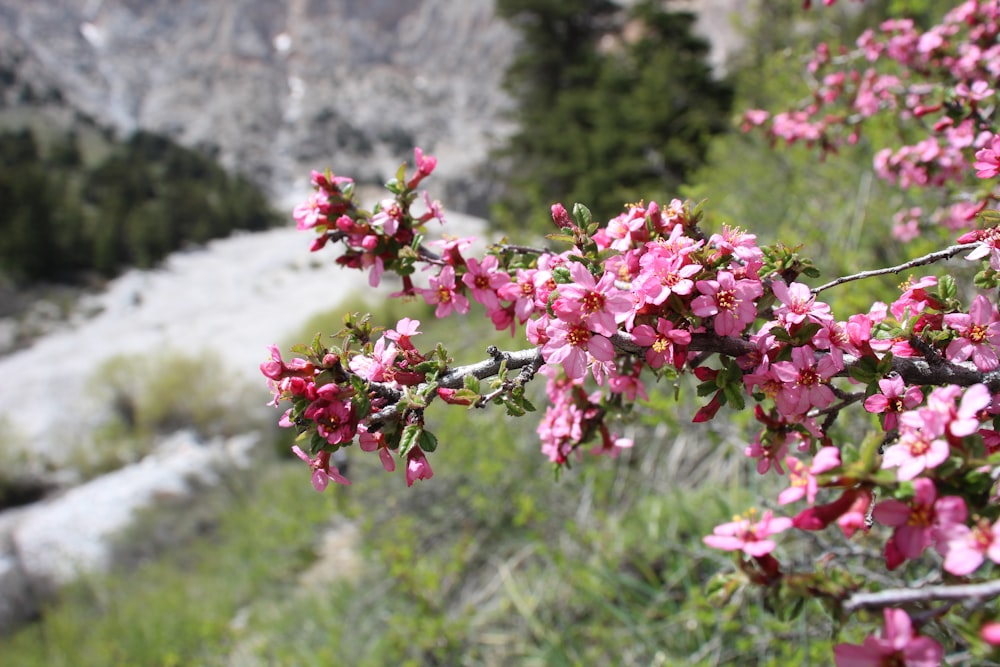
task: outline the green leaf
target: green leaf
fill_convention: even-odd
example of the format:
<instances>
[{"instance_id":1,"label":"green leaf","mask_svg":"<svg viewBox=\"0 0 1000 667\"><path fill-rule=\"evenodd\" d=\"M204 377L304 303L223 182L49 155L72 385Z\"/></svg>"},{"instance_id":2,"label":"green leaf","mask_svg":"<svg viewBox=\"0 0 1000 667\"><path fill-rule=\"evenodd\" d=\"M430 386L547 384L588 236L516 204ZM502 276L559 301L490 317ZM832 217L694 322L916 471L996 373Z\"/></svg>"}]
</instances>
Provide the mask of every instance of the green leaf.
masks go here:
<instances>
[{"instance_id":1,"label":"green leaf","mask_svg":"<svg viewBox=\"0 0 1000 667\"><path fill-rule=\"evenodd\" d=\"M978 216L983 223L988 226L1000 224L1000 211L992 209L987 209L980 212Z\"/></svg>"},{"instance_id":2,"label":"green leaf","mask_svg":"<svg viewBox=\"0 0 1000 667\"><path fill-rule=\"evenodd\" d=\"M436 450L438 445L438 439L430 432L425 430L421 430L418 441L420 448L426 452L432 452Z\"/></svg>"},{"instance_id":3,"label":"green leaf","mask_svg":"<svg viewBox=\"0 0 1000 667\"><path fill-rule=\"evenodd\" d=\"M723 391L728 403L732 409L739 410L743 410L745 407L745 401L744 394L740 386L733 384L727 384L723 389Z\"/></svg>"},{"instance_id":4,"label":"green leaf","mask_svg":"<svg viewBox=\"0 0 1000 667\"><path fill-rule=\"evenodd\" d=\"M400 457L406 457L413 448L418 443L422 429L419 425L411 424L404 428L400 439L399 450Z\"/></svg>"},{"instance_id":5,"label":"green leaf","mask_svg":"<svg viewBox=\"0 0 1000 667\"><path fill-rule=\"evenodd\" d=\"M411 370L418 373L424 374L424 375L442 370L443 364L439 361L424 361L414 366Z\"/></svg>"},{"instance_id":6,"label":"green leaf","mask_svg":"<svg viewBox=\"0 0 1000 667\"><path fill-rule=\"evenodd\" d=\"M710 381L703 382L698 385L696 390L698 397L704 397L714 393L718 389L714 381L710 380Z\"/></svg>"},{"instance_id":7,"label":"green leaf","mask_svg":"<svg viewBox=\"0 0 1000 667\"><path fill-rule=\"evenodd\" d=\"M865 385L871 385L884 376L879 367L879 362L871 357L863 357L848 368L849 376L853 379Z\"/></svg>"},{"instance_id":8,"label":"green leaf","mask_svg":"<svg viewBox=\"0 0 1000 667\"><path fill-rule=\"evenodd\" d=\"M478 378L470 374L465 376L463 379L464 388L474 393L478 397L481 393L480 382Z\"/></svg>"},{"instance_id":9,"label":"green leaf","mask_svg":"<svg viewBox=\"0 0 1000 667\"><path fill-rule=\"evenodd\" d=\"M590 226L593 221L593 218L590 210L584 205L580 203L576 203L573 205L572 216L578 226L585 229Z\"/></svg>"},{"instance_id":10,"label":"green leaf","mask_svg":"<svg viewBox=\"0 0 1000 667\"><path fill-rule=\"evenodd\" d=\"M956 298L957 294L957 284L953 276L948 274L939 276L938 284L938 293L941 298L946 301Z\"/></svg>"}]
</instances>

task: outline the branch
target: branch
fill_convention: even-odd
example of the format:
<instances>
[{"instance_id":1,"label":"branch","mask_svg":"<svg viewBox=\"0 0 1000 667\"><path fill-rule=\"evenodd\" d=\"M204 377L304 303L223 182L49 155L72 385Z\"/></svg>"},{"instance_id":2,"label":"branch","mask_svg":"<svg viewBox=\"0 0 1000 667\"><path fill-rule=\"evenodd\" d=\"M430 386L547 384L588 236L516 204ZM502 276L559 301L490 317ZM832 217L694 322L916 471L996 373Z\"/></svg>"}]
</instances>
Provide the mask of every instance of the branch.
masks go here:
<instances>
[{"instance_id":1,"label":"branch","mask_svg":"<svg viewBox=\"0 0 1000 667\"><path fill-rule=\"evenodd\" d=\"M815 288L811 290L814 295L828 289L849 282L889 274L896 274L908 269L949 259L966 250L971 250L978 246L978 242L951 246L946 249L929 254L893 267L866 271L842 277Z\"/></svg>"},{"instance_id":2,"label":"branch","mask_svg":"<svg viewBox=\"0 0 1000 667\"><path fill-rule=\"evenodd\" d=\"M512 352L500 351L490 359L464 366L453 368L437 380L438 385L445 388L460 388L464 386L464 378L469 375L481 380L496 375L500 370L501 363L505 361L507 370L516 370L528 367L540 368L543 362L540 347Z\"/></svg>"},{"instance_id":3,"label":"branch","mask_svg":"<svg viewBox=\"0 0 1000 667\"><path fill-rule=\"evenodd\" d=\"M993 393L1000 393L1000 369L987 372L979 371L972 362L951 362L941 359L931 363L921 358L893 357L892 368L908 385L921 386L957 385L966 387L983 382ZM504 361L508 370L520 370L526 374L522 383L529 381L544 363L540 347L514 351L490 350L490 358L476 363L452 368L436 379L438 387L457 389L464 386L464 378L469 375L481 380L497 375ZM749 354L753 349L749 342L741 338L720 336L715 333L693 333L688 349L695 352L716 353L734 358ZM371 416L369 422L376 426L393 418L399 413L398 401L403 393L387 384L372 383L372 388L382 396L395 402ZM608 338L619 352L641 354L645 348L636 343L632 335L619 331ZM862 360L850 355L844 355L845 368L838 376L846 377L850 368ZM425 383L414 388L419 395L429 386Z\"/></svg>"},{"instance_id":4,"label":"branch","mask_svg":"<svg viewBox=\"0 0 1000 667\"><path fill-rule=\"evenodd\" d=\"M856 593L847 599L842 608L847 614L865 608L881 608L899 605L940 600L967 600L984 601L1000 596L1000 579L973 584L930 586L918 589L891 589L875 592Z\"/></svg>"}]
</instances>

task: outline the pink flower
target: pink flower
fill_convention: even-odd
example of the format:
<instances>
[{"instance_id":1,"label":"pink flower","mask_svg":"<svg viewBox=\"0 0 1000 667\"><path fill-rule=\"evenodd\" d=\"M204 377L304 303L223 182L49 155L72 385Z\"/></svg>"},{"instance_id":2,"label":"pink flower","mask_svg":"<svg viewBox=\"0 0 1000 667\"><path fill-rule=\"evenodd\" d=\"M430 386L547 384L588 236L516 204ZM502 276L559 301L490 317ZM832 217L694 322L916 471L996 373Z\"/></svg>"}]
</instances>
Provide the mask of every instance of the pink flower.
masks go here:
<instances>
[{"instance_id":1,"label":"pink flower","mask_svg":"<svg viewBox=\"0 0 1000 667\"><path fill-rule=\"evenodd\" d=\"M386 372L391 369L396 359L398 351L394 343L387 343L384 336L378 339L373 347L372 355L356 354L349 362L349 368L359 376L371 382L387 382Z\"/></svg>"},{"instance_id":2,"label":"pink flower","mask_svg":"<svg viewBox=\"0 0 1000 667\"><path fill-rule=\"evenodd\" d=\"M815 352L811 347L803 346L792 349L792 360L772 363L771 372L782 384L774 400L781 414L786 416L803 415L812 408L825 408L835 400L835 394L825 382L839 372L835 360L829 355L824 355L817 361Z\"/></svg>"},{"instance_id":3,"label":"pink flower","mask_svg":"<svg viewBox=\"0 0 1000 667\"><path fill-rule=\"evenodd\" d=\"M962 525L954 527L950 533L950 538L944 548L945 561L943 566L946 571L957 576L964 576L970 574L980 567L987 557L995 563L1000 563L1000 521L991 525L985 520L980 520L971 527Z\"/></svg>"},{"instance_id":4,"label":"pink flower","mask_svg":"<svg viewBox=\"0 0 1000 667\"><path fill-rule=\"evenodd\" d=\"M321 190L313 193L308 197L306 202L297 206L293 210L293 218L297 224L297 229L301 231L313 228L320 225L324 225L328 222L327 215L330 209L329 197L325 191Z\"/></svg>"},{"instance_id":5,"label":"pink flower","mask_svg":"<svg viewBox=\"0 0 1000 667\"><path fill-rule=\"evenodd\" d=\"M685 296L691 293L695 287L692 278L701 271L702 265L686 263L685 257L681 254L668 253L665 247L658 243L651 243L646 246L651 249L639 259L641 270L633 284L633 289L640 292L646 302L659 306L672 294ZM683 229L678 226L675 231Z\"/></svg>"},{"instance_id":6,"label":"pink flower","mask_svg":"<svg viewBox=\"0 0 1000 667\"><path fill-rule=\"evenodd\" d=\"M418 329L421 321L405 317L398 321L395 329L390 329L385 332L384 337L399 344L400 349L413 351L414 347L410 341L410 338L421 333Z\"/></svg>"},{"instance_id":7,"label":"pink flower","mask_svg":"<svg viewBox=\"0 0 1000 667\"><path fill-rule=\"evenodd\" d=\"M731 227L725 223L721 234L713 234L709 240L709 244L716 247L721 255L732 255L744 262L752 262L762 259L763 253L756 243L756 235L745 232L740 227Z\"/></svg>"},{"instance_id":8,"label":"pink flower","mask_svg":"<svg viewBox=\"0 0 1000 667\"><path fill-rule=\"evenodd\" d=\"M959 438L974 434L979 430L981 423L979 416L980 412L988 408L992 403L992 395L987 387L982 384L976 384L966 389L957 410L953 408L953 404L949 402L947 409L950 420L947 431L952 435ZM931 393L939 392L947 388L940 388Z\"/></svg>"},{"instance_id":9,"label":"pink flower","mask_svg":"<svg viewBox=\"0 0 1000 667\"><path fill-rule=\"evenodd\" d=\"M976 176L983 179L996 177L1000 172L1000 135L995 135L991 141L990 148L985 148L981 149L975 153L976 162L972 165L977 171Z\"/></svg>"},{"instance_id":10,"label":"pink flower","mask_svg":"<svg viewBox=\"0 0 1000 667\"><path fill-rule=\"evenodd\" d=\"M425 155L421 149L418 147L414 149L414 154L417 173L407 182L406 187L411 190L416 188L424 178L430 175L436 167L437 161L435 157L429 155Z\"/></svg>"},{"instance_id":11,"label":"pink flower","mask_svg":"<svg viewBox=\"0 0 1000 667\"><path fill-rule=\"evenodd\" d=\"M861 645L841 643L834 647L835 663L837 667L873 667L902 665L906 667L938 667L943 657L943 650L940 644L933 639L916 634L913 630L910 618L904 610L884 609L885 629L881 638L869 635Z\"/></svg>"},{"instance_id":12,"label":"pink flower","mask_svg":"<svg viewBox=\"0 0 1000 667\"><path fill-rule=\"evenodd\" d=\"M951 313L944 315L944 322L950 328L958 332L960 336L949 343L945 353L948 359L959 362L971 358L977 369L981 371L990 371L996 369L1000 363L994 346L1000 343L1000 326L995 309L985 296L977 295L970 306L969 314Z\"/></svg>"},{"instance_id":13,"label":"pink flower","mask_svg":"<svg viewBox=\"0 0 1000 667\"><path fill-rule=\"evenodd\" d=\"M902 324L907 316L914 317L923 312L928 306L935 307L939 305L927 292L925 288L937 285L936 276L927 276L909 285L899 298L890 306L890 313Z\"/></svg>"},{"instance_id":14,"label":"pink flower","mask_svg":"<svg viewBox=\"0 0 1000 667\"><path fill-rule=\"evenodd\" d=\"M895 375L878 381L882 393L870 395L863 404L866 411L873 413L885 413L883 428L887 431L893 430L897 427L898 413L914 408L922 402L924 396L918 387L906 387L901 377Z\"/></svg>"},{"instance_id":15,"label":"pink flower","mask_svg":"<svg viewBox=\"0 0 1000 667\"><path fill-rule=\"evenodd\" d=\"M935 504L937 493L934 483L926 478L914 479L914 496L910 502L906 503L893 499L888 499L877 504L872 515L880 524L895 527L891 540L894 546L905 559L914 559L920 556L924 549L932 544L935 527Z\"/></svg>"},{"instance_id":16,"label":"pink flower","mask_svg":"<svg viewBox=\"0 0 1000 667\"><path fill-rule=\"evenodd\" d=\"M457 291L455 270L453 266L444 266L439 275L429 279L430 289L419 290L423 295L428 304L437 304L434 315L439 318L448 317L453 311L464 315L469 309L469 303L466 297Z\"/></svg>"},{"instance_id":17,"label":"pink flower","mask_svg":"<svg viewBox=\"0 0 1000 667\"><path fill-rule=\"evenodd\" d=\"M395 461L387 447L384 435L379 431L370 432L364 427L359 428L359 445L362 450L368 452L377 451L383 468L388 472L393 472L395 469Z\"/></svg>"},{"instance_id":18,"label":"pink flower","mask_svg":"<svg viewBox=\"0 0 1000 667\"><path fill-rule=\"evenodd\" d=\"M659 317L655 331L650 325L643 324L636 327L632 332L636 344L646 348L645 359L651 368L658 369L666 363L670 363L679 366L676 362L683 363L683 358L675 354L674 345L684 347L690 344L691 338L690 332L674 327L672 321Z\"/></svg>"},{"instance_id":19,"label":"pink flower","mask_svg":"<svg viewBox=\"0 0 1000 667\"><path fill-rule=\"evenodd\" d=\"M499 297L514 304L514 313L520 322L524 323L535 311L539 288L551 279L551 273L547 271L518 269L514 280L497 288L497 293Z\"/></svg>"},{"instance_id":20,"label":"pink flower","mask_svg":"<svg viewBox=\"0 0 1000 667\"><path fill-rule=\"evenodd\" d=\"M776 543L768 537L784 531L792 526L792 520L786 517L774 518L772 511L766 510L757 522L752 520L756 512L751 512L748 518L736 518L731 522L714 527L713 535L703 537L703 542L708 546L728 551L741 550L748 555L754 557L759 557L767 555L776 548Z\"/></svg>"},{"instance_id":21,"label":"pink flower","mask_svg":"<svg viewBox=\"0 0 1000 667\"><path fill-rule=\"evenodd\" d=\"M481 263L472 257L466 261L468 270L462 277L462 282L469 287L475 300L483 305L491 312L500 308L497 292L498 289L510 283L510 276L506 273L498 270L498 259L491 255L484 258Z\"/></svg>"},{"instance_id":22,"label":"pink flower","mask_svg":"<svg viewBox=\"0 0 1000 667\"><path fill-rule=\"evenodd\" d=\"M1000 646L1000 622L994 621L990 621L983 625L980 630L980 637L987 643L993 646Z\"/></svg>"},{"instance_id":23,"label":"pink flower","mask_svg":"<svg viewBox=\"0 0 1000 667\"><path fill-rule=\"evenodd\" d=\"M583 322L591 331L608 337L617 331L616 315L628 313L632 308L633 301L629 295L614 286L615 274L605 273L598 283L583 263L570 261L568 269L574 283L559 285L558 289L559 295L552 305L552 309L559 319L572 324Z\"/></svg>"},{"instance_id":24,"label":"pink flower","mask_svg":"<svg viewBox=\"0 0 1000 667\"><path fill-rule=\"evenodd\" d=\"M775 315L778 322L787 329L808 320L819 323L832 321L830 306L821 302L817 303L814 296L808 286L797 282L787 285L779 280L775 280L772 285L773 294L783 304L775 309Z\"/></svg>"},{"instance_id":25,"label":"pink flower","mask_svg":"<svg viewBox=\"0 0 1000 667\"><path fill-rule=\"evenodd\" d=\"M787 454L787 446L788 440L778 433L773 439L762 441L760 434L754 440L744 451L746 456L757 459L757 473L763 475L773 468L778 475L783 475L784 471L781 466L780 458Z\"/></svg>"},{"instance_id":26,"label":"pink flower","mask_svg":"<svg viewBox=\"0 0 1000 667\"><path fill-rule=\"evenodd\" d=\"M317 389L318 397L303 411L303 417L316 423L317 433L332 445L350 442L353 438L357 429L357 420L351 400L339 396L340 389L337 385L330 383Z\"/></svg>"},{"instance_id":27,"label":"pink flower","mask_svg":"<svg viewBox=\"0 0 1000 667\"><path fill-rule=\"evenodd\" d=\"M814 456L812 465L808 467L799 459L792 457L786 458L786 463L789 469L789 477L790 487L781 492L778 497L779 504L784 505L805 498L811 506L814 502L819 487L815 476L833 469L841 465L840 452L836 447L822 447Z\"/></svg>"},{"instance_id":28,"label":"pink flower","mask_svg":"<svg viewBox=\"0 0 1000 667\"><path fill-rule=\"evenodd\" d=\"M695 315L705 318L714 316L714 327L717 334L724 336L739 335L756 317L756 300L763 292L760 282L749 280L736 280L731 272L719 271L716 280L700 280L695 285L702 295L693 300L692 309Z\"/></svg>"},{"instance_id":29,"label":"pink flower","mask_svg":"<svg viewBox=\"0 0 1000 667\"><path fill-rule=\"evenodd\" d=\"M995 227L984 230L977 230L960 238L959 243L966 243L978 241L982 242L965 257L969 260L979 260L985 257L989 256L989 266L995 270L1000 270L1000 228Z\"/></svg>"},{"instance_id":30,"label":"pink flower","mask_svg":"<svg viewBox=\"0 0 1000 667\"><path fill-rule=\"evenodd\" d=\"M314 487L318 492L324 491L330 481L341 484L348 485L352 484L349 480L341 475L336 467L330 465L330 452L326 451L320 451L315 459L310 458L301 448L296 445L291 448L293 452L298 457L310 465L313 471L311 480Z\"/></svg>"},{"instance_id":31,"label":"pink flower","mask_svg":"<svg viewBox=\"0 0 1000 667\"><path fill-rule=\"evenodd\" d=\"M550 323L547 331L548 339L542 347L542 354L545 361L550 364L561 363L568 377L575 379L585 376L588 363L588 354L600 361L611 361L614 357L614 349L609 339L590 330L582 323L568 323L557 320Z\"/></svg>"},{"instance_id":32,"label":"pink flower","mask_svg":"<svg viewBox=\"0 0 1000 667\"><path fill-rule=\"evenodd\" d=\"M408 487L412 485L414 481L422 479L429 479L433 476L433 472L429 463L423 451L419 447L414 446L407 455L406 480Z\"/></svg>"},{"instance_id":33,"label":"pink flower","mask_svg":"<svg viewBox=\"0 0 1000 667\"><path fill-rule=\"evenodd\" d=\"M886 449L882 464L883 468L898 467L897 478L901 481L907 481L915 478L926 469L937 467L948 458L951 449L943 437L946 417L929 408L903 413L900 418L900 437L897 443Z\"/></svg>"}]
</instances>

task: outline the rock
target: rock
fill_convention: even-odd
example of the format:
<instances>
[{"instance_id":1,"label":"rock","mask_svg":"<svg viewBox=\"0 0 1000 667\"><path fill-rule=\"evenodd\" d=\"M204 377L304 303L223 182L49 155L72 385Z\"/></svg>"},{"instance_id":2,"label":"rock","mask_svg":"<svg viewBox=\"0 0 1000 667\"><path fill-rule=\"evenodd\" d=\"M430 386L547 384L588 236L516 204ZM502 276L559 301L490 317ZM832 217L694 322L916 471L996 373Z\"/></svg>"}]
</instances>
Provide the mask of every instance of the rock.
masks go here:
<instances>
[{"instance_id":1,"label":"rock","mask_svg":"<svg viewBox=\"0 0 1000 667\"><path fill-rule=\"evenodd\" d=\"M39 602L30 586L30 580L20 566L19 560L12 554L0 556L0 632L6 629L11 628L35 616L39 610Z\"/></svg>"},{"instance_id":2,"label":"rock","mask_svg":"<svg viewBox=\"0 0 1000 667\"><path fill-rule=\"evenodd\" d=\"M225 469L249 466L254 459L248 455L260 438L254 433L202 443L191 433L180 432L164 440L151 455L139 462L87 482L53 498L0 515L0 631L35 614L40 603L80 576L107 572L116 566L114 539L134 523L138 514L169 498L173 499L189 497L216 483Z\"/></svg>"},{"instance_id":3,"label":"rock","mask_svg":"<svg viewBox=\"0 0 1000 667\"><path fill-rule=\"evenodd\" d=\"M212 4L195 0L104 1L100 2L5 0L0 7L0 62L34 90L32 97L59 95L72 106L122 133L142 129L167 134L181 143L217 152L222 162L268 187L272 194L286 193L295 182L305 185L311 168L357 173L384 182L417 145L442 157L439 176L459 175L484 160L490 135L501 125L498 115L507 102L499 84L517 38L508 25L493 16L493 0L401 0L396 2L245 0ZM7 96L24 96L18 88Z\"/></svg>"}]
</instances>

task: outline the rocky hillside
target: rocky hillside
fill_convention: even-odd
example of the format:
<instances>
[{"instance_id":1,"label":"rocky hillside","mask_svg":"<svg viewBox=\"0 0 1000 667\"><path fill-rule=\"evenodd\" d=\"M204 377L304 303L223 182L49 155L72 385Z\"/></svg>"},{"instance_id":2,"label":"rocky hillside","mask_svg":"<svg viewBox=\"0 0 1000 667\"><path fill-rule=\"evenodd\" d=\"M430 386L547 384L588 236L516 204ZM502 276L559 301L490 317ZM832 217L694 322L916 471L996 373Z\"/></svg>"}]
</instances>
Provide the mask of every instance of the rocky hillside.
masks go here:
<instances>
[{"instance_id":1,"label":"rocky hillside","mask_svg":"<svg viewBox=\"0 0 1000 667\"><path fill-rule=\"evenodd\" d=\"M224 0L208 3L197 0L55 0L43 3L26 0L0 1L0 66L5 82L17 77L37 98L56 88L69 104L125 133L138 128L164 133L185 144L215 151L226 166L236 168L269 187L273 194L287 194L310 168L326 166L383 180L417 144L439 155L445 175L455 178L481 159L504 102L498 84L515 39L509 27L492 17L492 0Z\"/></svg>"},{"instance_id":2,"label":"rocky hillside","mask_svg":"<svg viewBox=\"0 0 1000 667\"><path fill-rule=\"evenodd\" d=\"M491 141L504 131L500 113L507 102L499 86L517 39L508 25L494 17L491 0L89 0L0 0L0 76L6 105L41 99L59 99L122 132L143 129L166 134L184 144L216 153L225 165L247 174L282 199L304 190L309 169L326 167L382 182L416 144L440 157L440 173L450 186L446 196L451 208L468 210L478 196L471 171L483 161ZM677 7L700 11L703 31L716 37L716 61L732 46L731 12L744 10L749 0L686 0Z\"/></svg>"}]
</instances>

